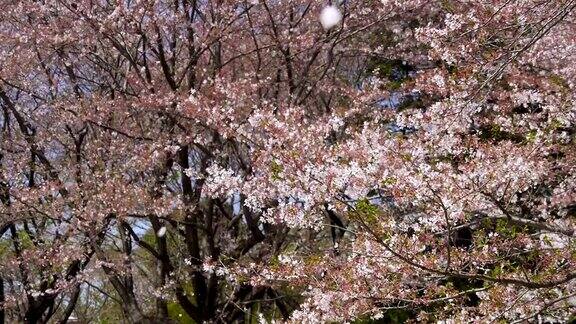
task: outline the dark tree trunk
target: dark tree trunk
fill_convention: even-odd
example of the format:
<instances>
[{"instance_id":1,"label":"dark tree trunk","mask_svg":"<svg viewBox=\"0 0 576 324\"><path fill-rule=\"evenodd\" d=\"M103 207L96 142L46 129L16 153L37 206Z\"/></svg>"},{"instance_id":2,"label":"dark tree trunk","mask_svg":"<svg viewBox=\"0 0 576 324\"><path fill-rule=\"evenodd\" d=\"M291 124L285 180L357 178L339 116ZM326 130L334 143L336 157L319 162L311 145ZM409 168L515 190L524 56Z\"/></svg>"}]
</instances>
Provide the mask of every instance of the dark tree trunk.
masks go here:
<instances>
[{"instance_id":1,"label":"dark tree trunk","mask_svg":"<svg viewBox=\"0 0 576 324\"><path fill-rule=\"evenodd\" d=\"M0 277L0 324L6 323L5 322L5 315L4 304L5 300L4 287L4 281L2 277Z\"/></svg>"}]
</instances>

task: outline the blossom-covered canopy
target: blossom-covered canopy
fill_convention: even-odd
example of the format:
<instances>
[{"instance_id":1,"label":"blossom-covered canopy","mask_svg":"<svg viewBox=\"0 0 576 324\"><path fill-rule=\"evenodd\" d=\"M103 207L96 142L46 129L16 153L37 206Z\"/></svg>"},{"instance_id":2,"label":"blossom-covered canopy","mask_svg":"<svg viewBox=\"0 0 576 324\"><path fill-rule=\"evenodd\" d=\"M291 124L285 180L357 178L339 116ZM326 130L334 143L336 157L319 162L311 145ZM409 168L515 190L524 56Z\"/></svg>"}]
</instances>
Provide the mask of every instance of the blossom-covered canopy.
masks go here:
<instances>
[{"instance_id":1,"label":"blossom-covered canopy","mask_svg":"<svg viewBox=\"0 0 576 324\"><path fill-rule=\"evenodd\" d=\"M343 1L291 0L22 0L0 0L0 319L11 322L124 321L134 323L276 321L311 322L382 321L567 321L576 315L576 0L473 1L373 0Z\"/></svg>"}]
</instances>

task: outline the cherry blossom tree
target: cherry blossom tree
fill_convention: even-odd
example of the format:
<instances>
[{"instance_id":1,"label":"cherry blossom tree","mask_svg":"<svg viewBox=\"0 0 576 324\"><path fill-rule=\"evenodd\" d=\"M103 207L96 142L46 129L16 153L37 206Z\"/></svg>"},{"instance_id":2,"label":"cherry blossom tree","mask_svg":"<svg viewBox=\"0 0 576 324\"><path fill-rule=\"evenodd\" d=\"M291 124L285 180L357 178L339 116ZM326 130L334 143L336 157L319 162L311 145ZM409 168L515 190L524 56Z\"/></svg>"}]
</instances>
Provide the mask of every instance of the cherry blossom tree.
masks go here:
<instances>
[{"instance_id":1,"label":"cherry blossom tree","mask_svg":"<svg viewBox=\"0 0 576 324\"><path fill-rule=\"evenodd\" d=\"M0 317L2 321L35 323L103 320L132 323L278 321L306 322L387 321L449 321L462 322L567 321L576 315L576 120L575 93L576 1L541 0L444 1L166 0L42 0L16 1L0 0L0 137Z\"/></svg>"}]
</instances>

